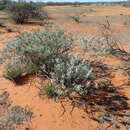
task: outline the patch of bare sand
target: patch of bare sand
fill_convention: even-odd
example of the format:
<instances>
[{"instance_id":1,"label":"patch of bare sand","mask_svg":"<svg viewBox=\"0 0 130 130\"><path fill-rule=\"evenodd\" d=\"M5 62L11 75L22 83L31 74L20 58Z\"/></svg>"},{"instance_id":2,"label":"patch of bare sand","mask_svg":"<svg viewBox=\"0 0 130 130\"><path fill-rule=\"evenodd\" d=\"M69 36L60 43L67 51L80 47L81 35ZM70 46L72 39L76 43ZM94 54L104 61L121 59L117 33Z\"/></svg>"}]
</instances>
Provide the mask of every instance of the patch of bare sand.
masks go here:
<instances>
[{"instance_id":1,"label":"patch of bare sand","mask_svg":"<svg viewBox=\"0 0 130 130\"><path fill-rule=\"evenodd\" d=\"M130 13L130 8L128 8L120 6L95 6L91 5L93 6L82 6L78 7L66 6L46 6L45 9L50 10L55 10L53 11L57 10L64 9L70 10L68 9L72 10L72 7L74 11L75 10L78 8L80 10L84 10L84 14L83 12L82 15L87 16L107 16L112 15L110 16L115 15L123 15L121 14L125 15L129 15ZM91 9L95 11L94 12L92 11L91 10ZM89 10L90 9L89 13L87 10ZM86 8L86 13L85 11Z\"/></svg>"},{"instance_id":2,"label":"patch of bare sand","mask_svg":"<svg viewBox=\"0 0 130 130\"><path fill-rule=\"evenodd\" d=\"M127 8L120 6L93 6L91 7L87 7L94 10L97 12L94 12L90 13L92 12L87 13L89 12L84 13L84 15L89 16L107 16L112 15L110 16L116 15L120 15L124 14L125 15L129 15L130 13L130 9L128 8Z\"/></svg>"},{"instance_id":3,"label":"patch of bare sand","mask_svg":"<svg viewBox=\"0 0 130 130\"><path fill-rule=\"evenodd\" d=\"M39 90L35 87L34 82L35 84L37 82L37 78L31 85L28 84L20 86L16 86L11 82L3 78L0 78L0 86L1 86L0 90L1 92L4 88L5 89L9 92L11 100L13 101L13 105L19 105L24 107L27 106L34 112L34 118L33 118L31 123L31 127L36 130L79 130L95 130L95 128L97 125L98 124L93 121L89 120L89 119L83 110L78 108L75 108L71 116L70 112L72 110L72 106L68 103L70 102L64 104L66 109L66 111L64 115L62 115L64 109L62 108L60 103L56 103L54 100L45 98L43 99L39 98L38 93Z\"/></svg>"}]
</instances>

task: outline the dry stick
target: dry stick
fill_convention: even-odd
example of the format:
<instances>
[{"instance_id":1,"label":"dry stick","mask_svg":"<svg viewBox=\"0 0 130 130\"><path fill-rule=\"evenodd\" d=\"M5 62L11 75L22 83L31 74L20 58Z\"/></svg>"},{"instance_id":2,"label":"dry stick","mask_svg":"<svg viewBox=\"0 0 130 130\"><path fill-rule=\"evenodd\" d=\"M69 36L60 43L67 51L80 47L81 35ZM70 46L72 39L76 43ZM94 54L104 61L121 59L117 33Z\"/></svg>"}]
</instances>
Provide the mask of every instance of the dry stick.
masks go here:
<instances>
[{"instance_id":1,"label":"dry stick","mask_svg":"<svg viewBox=\"0 0 130 130\"><path fill-rule=\"evenodd\" d=\"M123 45L122 47L120 41L114 40L111 35L112 31L111 29L111 25L108 19L108 17L106 17L106 24L103 24L103 30L106 30L101 32L103 33L102 34L106 40L107 44L107 45L111 47L113 51L117 51L127 56L130 56L130 53L124 50Z\"/></svg>"},{"instance_id":2,"label":"dry stick","mask_svg":"<svg viewBox=\"0 0 130 130\"><path fill-rule=\"evenodd\" d=\"M73 112L75 107L76 107L76 103L79 104L81 103L77 101L72 98L69 97L69 100L73 101L71 102L72 108L70 112L70 114L71 116Z\"/></svg>"},{"instance_id":3,"label":"dry stick","mask_svg":"<svg viewBox=\"0 0 130 130\"><path fill-rule=\"evenodd\" d=\"M118 116L123 116L124 117L125 116L130 117L130 113L113 113L113 115Z\"/></svg>"},{"instance_id":4,"label":"dry stick","mask_svg":"<svg viewBox=\"0 0 130 130\"><path fill-rule=\"evenodd\" d=\"M62 101L60 101L61 105L61 106L63 109L63 111L61 115L59 116L63 116L66 111L65 107L64 106Z\"/></svg>"},{"instance_id":5,"label":"dry stick","mask_svg":"<svg viewBox=\"0 0 130 130\"><path fill-rule=\"evenodd\" d=\"M70 115L72 115L73 110L74 112L75 105L73 105L71 111L70 110Z\"/></svg>"}]
</instances>

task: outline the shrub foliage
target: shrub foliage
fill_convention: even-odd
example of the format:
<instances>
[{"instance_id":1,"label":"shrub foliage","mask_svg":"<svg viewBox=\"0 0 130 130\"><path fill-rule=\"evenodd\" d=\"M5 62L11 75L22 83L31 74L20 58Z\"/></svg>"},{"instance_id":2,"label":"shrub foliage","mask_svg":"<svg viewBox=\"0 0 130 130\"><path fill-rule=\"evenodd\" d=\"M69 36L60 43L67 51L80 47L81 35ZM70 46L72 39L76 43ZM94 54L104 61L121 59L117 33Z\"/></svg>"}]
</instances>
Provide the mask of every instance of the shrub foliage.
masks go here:
<instances>
[{"instance_id":1,"label":"shrub foliage","mask_svg":"<svg viewBox=\"0 0 130 130\"><path fill-rule=\"evenodd\" d=\"M2 56L3 63L7 65L7 68L11 69L12 68L16 68L16 66L20 68L22 68L23 72L24 72L33 68L33 69L38 70L38 68L45 69L49 73L51 72L53 67L54 67L54 63L56 58L61 57L68 53L72 43L72 39L65 35L63 30L57 29L56 31L52 31L44 30L46 31L36 32L31 34L27 33L22 33L20 37L15 38L9 41L3 51Z\"/></svg>"},{"instance_id":2,"label":"shrub foliage","mask_svg":"<svg viewBox=\"0 0 130 130\"><path fill-rule=\"evenodd\" d=\"M74 91L81 95L83 94L87 94L87 90L91 85L91 80L93 76L92 71L90 64L84 61L78 59L73 56L69 53L72 46L73 40L71 36L70 38L70 35L66 33L62 30L58 28L54 31L50 30L47 30L30 34L28 33L24 33L20 36L16 38L9 41L3 51L2 57L3 61L7 66L7 70L6 75L5 77L9 77L10 80L11 78L15 81L14 77L16 78L17 74L19 75L32 73L37 73L40 75L45 75L51 79L52 79L53 83L60 84L60 87L57 88L57 95L66 94L70 93ZM23 70L17 73L16 73L15 69L13 68L20 68L17 70Z\"/></svg>"},{"instance_id":3,"label":"shrub foliage","mask_svg":"<svg viewBox=\"0 0 130 130\"><path fill-rule=\"evenodd\" d=\"M65 94L70 95L74 92L80 95L87 95L88 91L88 89L91 85L90 79L91 80L93 78L92 75L92 70L91 66L87 62L79 60L74 57L70 55L63 58L57 58L55 62L54 69L55 70L51 73L53 80L54 81L59 82L61 85L57 92L57 95L63 95L61 94L67 95Z\"/></svg>"},{"instance_id":4,"label":"shrub foliage","mask_svg":"<svg viewBox=\"0 0 130 130\"><path fill-rule=\"evenodd\" d=\"M28 126L29 129L29 123L31 120L33 116L33 112L28 108L26 107L24 108L20 106L14 106L12 105L12 101L10 99L9 93L6 91L4 91L0 93L0 109L2 112L0 116L0 130L15 130L18 128L19 124L22 124L23 126L24 127Z\"/></svg>"},{"instance_id":5,"label":"shrub foliage","mask_svg":"<svg viewBox=\"0 0 130 130\"><path fill-rule=\"evenodd\" d=\"M91 118L103 124L106 121L110 123L110 125L115 126L115 122L119 121L118 122L125 125L130 124L127 120L125 121L123 116L117 120L119 116L116 116L116 114L119 115L121 110L125 110L129 108L126 102L127 98L123 96L114 88L112 83L107 80L101 80L102 77L98 76L98 74L103 73L103 77L108 76L108 72L105 71L109 71L105 65L98 62L88 63L91 61L85 61L75 57L69 52L73 49L72 48L73 41L72 37L61 29L57 28L56 30L48 30L37 32L31 33L22 33L20 36L13 39L8 42L3 50L1 59L2 63L6 65L6 71L4 75L7 78L14 81L21 77L22 75L29 74L36 74L39 76L46 76L51 82L46 86L42 84L43 88L40 88L40 96L46 93L52 98L56 98L62 96L67 96L72 102L73 107L71 113L75 106L84 106L86 112L90 113L96 112L99 110L99 106L101 106L100 112L102 111L104 115L98 118L93 117ZM106 41L107 37L100 37L91 36L78 39L81 44L80 44L83 51L87 51L94 52L95 57L111 53L118 43L112 42ZM3 125L3 129L10 120L15 119L12 124L18 124L21 122L25 121L25 117L24 113L30 117L33 115L27 111L22 108L15 107L10 109L11 113L10 115L6 117L7 122ZM90 105L92 109L90 112L88 110L88 105ZM94 79L95 75L96 77L95 72L97 75L96 80ZM95 105L99 105L96 109ZM99 82L97 78L100 77ZM14 116L14 113L18 115ZM124 114L124 112L120 114Z\"/></svg>"},{"instance_id":6,"label":"shrub foliage","mask_svg":"<svg viewBox=\"0 0 130 130\"><path fill-rule=\"evenodd\" d=\"M8 5L8 10L11 18L17 23L23 24L23 23L27 22L29 18L40 18L40 19L44 17L47 17L47 14L43 11L41 6L37 4L33 3L19 2L15 2L17 3L12 3Z\"/></svg>"}]
</instances>

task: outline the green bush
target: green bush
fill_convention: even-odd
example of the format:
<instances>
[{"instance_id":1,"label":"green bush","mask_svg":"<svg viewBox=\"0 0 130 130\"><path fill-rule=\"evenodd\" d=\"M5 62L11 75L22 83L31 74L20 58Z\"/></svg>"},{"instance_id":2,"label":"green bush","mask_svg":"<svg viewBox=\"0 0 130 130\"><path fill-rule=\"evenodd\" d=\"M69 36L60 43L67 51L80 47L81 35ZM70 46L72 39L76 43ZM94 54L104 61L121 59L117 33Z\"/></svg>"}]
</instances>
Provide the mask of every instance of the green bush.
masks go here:
<instances>
[{"instance_id":1,"label":"green bush","mask_svg":"<svg viewBox=\"0 0 130 130\"><path fill-rule=\"evenodd\" d=\"M30 74L34 74L38 73L38 72L40 68L38 65L31 63L33 64L27 64L29 65L25 66L24 71L25 73Z\"/></svg>"},{"instance_id":2,"label":"green bush","mask_svg":"<svg viewBox=\"0 0 130 130\"><path fill-rule=\"evenodd\" d=\"M0 5L0 10L2 10L6 9L7 6L5 5Z\"/></svg>"},{"instance_id":3,"label":"green bush","mask_svg":"<svg viewBox=\"0 0 130 130\"><path fill-rule=\"evenodd\" d=\"M8 79L14 81L21 77L22 73L22 70L19 68L11 68L7 70L6 71L3 76Z\"/></svg>"},{"instance_id":4,"label":"green bush","mask_svg":"<svg viewBox=\"0 0 130 130\"><path fill-rule=\"evenodd\" d=\"M37 18L41 19L47 17L47 14L43 11L41 6L37 4L33 3L19 2L15 3L12 3L8 5L8 11L10 15L10 16L16 23L20 23L21 24L27 22L29 18Z\"/></svg>"},{"instance_id":5,"label":"green bush","mask_svg":"<svg viewBox=\"0 0 130 130\"><path fill-rule=\"evenodd\" d=\"M47 84L44 89L45 89L45 91L50 98L56 97L57 95L55 87L51 84Z\"/></svg>"},{"instance_id":6,"label":"green bush","mask_svg":"<svg viewBox=\"0 0 130 130\"><path fill-rule=\"evenodd\" d=\"M39 66L36 65L32 63L33 64L27 64L23 65L15 63L9 65L7 65L6 70L3 75L4 77L15 82L16 84L18 80L19 82L19 79L27 75L34 74L38 73L39 69Z\"/></svg>"},{"instance_id":7,"label":"green bush","mask_svg":"<svg viewBox=\"0 0 130 130\"><path fill-rule=\"evenodd\" d=\"M14 29L12 27L8 26L6 26L5 29L7 32L14 32Z\"/></svg>"}]
</instances>

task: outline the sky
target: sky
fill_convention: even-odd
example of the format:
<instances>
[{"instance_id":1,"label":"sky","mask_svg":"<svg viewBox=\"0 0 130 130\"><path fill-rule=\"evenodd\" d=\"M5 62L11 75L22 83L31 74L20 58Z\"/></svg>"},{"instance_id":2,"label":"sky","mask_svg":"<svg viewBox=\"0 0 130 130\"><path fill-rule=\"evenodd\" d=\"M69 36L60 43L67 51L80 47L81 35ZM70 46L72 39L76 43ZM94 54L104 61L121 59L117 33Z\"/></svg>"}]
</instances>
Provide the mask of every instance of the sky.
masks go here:
<instances>
[{"instance_id":1,"label":"sky","mask_svg":"<svg viewBox=\"0 0 130 130\"><path fill-rule=\"evenodd\" d=\"M31 0L34 1L38 1L51 2L110 2L123 1L128 1L126 0Z\"/></svg>"},{"instance_id":2,"label":"sky","mask_svg":"<svg viewBox=\"0 0 130 130\"><path fill-rule=\"evenodd\" d=\"M27 1L31 1L38 2L36 1L41 2L113 2L126 1L130 1L130 0L24 0ZM17 0L11 0L14 1L19 1ZM2 0L0 0L0 1L1 1Z\"/></svg>"},{"instance_id":3,"label":"sky","mask_svg":"<svg viewBox=\"0 0 130 130\"><path fill-rule=\"evenodd\" d=\"M126 0L43 0L45 2L102 2L107 1L105 2L116 1L128 1ZM41 0L41 1L42 1L42 0Z\"/></svg>"}]
</instances>

